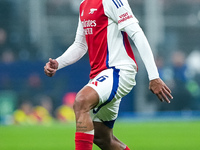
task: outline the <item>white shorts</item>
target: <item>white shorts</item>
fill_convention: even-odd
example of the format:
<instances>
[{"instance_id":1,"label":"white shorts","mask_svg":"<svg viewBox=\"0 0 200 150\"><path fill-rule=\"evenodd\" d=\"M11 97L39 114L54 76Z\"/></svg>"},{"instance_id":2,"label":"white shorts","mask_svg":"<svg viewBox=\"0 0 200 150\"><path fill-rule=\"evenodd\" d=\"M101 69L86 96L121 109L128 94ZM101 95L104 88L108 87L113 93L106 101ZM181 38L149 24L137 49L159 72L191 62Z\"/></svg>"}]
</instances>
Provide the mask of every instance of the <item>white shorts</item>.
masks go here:
<instances>
[{"instance_id":1,"label":"white shorts","mask_svg":"<svg viewBox=\"0 0 200 150\"><path fill-rule=\"evenodd\" d=\"M134 85L136 85L135 77L137 72L133 70L133 71L122 70L113 68L111 68L105 70L98 74L95 78L90 80L88 84L85 86L89 86L91 87L98 93L99 97L99 103L95 108L90 111L90 114L94 122L102 122L110 128L113 128L114 123L118 115L119 107L122 96L123 97L129 93L132 89Z\"/></svg>"}]
</instances>

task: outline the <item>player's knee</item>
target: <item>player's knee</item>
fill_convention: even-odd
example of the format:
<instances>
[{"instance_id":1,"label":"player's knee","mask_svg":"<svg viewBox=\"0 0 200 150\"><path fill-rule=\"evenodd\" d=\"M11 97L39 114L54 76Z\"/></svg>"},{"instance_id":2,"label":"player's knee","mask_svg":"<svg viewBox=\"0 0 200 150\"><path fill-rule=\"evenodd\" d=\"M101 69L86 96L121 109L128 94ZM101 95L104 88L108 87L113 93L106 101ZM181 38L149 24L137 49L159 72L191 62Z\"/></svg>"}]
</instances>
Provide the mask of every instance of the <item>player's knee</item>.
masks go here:
<instances>
[{"instance_id":1,"label":"player's knee","mask_svg":"<svg viewBox=\"0 0 200 150\"><path fill-rule=\"evenodd\" d=\"M102 138L98 138L94 137L94 142L93 140L94 144L95 144L102 149L104 147L109 144L106 143L108 142L106 141Z\"/></svg>"},{"instance_id":2,"label":"player's knee","mask_svg":"<svg viewBox=\"0 0 200 150\"><path fill-rule=\"evenodd\" d=\"M88 112L89 111L89 107L87 103L88 100L87 99L84 95L77 95L75 99L75 101L73 107L75 113L78 112Z\"/></svg>"},{"instance_id":3,"label":"player's knee","mask_svg":"<svg viewBox=\"0 0 200 150\"><path fill-rule=\"evenodd\" d=\"M103 137L105 138L102 137L94 136L94 144L95 144L102 149L109 148L112 144L112 138L107 138Z\"/></svg>"}]
</instances>

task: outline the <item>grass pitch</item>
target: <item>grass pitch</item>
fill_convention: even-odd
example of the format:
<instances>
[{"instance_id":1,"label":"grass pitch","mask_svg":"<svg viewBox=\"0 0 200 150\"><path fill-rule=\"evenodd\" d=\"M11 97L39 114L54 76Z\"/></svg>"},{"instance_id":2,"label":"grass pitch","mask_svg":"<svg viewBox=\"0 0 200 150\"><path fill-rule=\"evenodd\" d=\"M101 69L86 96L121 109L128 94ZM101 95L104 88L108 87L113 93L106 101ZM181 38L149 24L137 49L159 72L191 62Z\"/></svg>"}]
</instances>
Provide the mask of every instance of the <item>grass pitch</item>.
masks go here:
<instances>
[{"instance_id":1,"label":"grass pitch","mask_svg":"<svg viewBox=\"0 0 200 150\"><path fill-rule=\"evenodd\" d=\"M133 123L125 122L127 123L118 122L115 124L114 133L119 139L129 146L130 150L200 150L200 121L192 121L190 122L131 122ZM0 126L0 150L74 150L74 140L75 124L52 124L54 125L46 126L41 125L33 126ZM93 150L100 150L95 145Z\"/></svg>"}]
</instances>

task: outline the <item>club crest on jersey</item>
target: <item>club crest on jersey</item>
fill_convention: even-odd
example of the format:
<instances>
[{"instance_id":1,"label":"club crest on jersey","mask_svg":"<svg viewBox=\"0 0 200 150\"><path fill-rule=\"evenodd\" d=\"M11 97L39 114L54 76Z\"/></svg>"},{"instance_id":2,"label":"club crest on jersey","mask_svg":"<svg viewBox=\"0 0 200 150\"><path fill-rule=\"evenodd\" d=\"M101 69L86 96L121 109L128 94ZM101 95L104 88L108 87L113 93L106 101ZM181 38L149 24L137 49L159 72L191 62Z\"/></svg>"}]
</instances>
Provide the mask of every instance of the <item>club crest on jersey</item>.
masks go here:
<instances>
[{"instance_id":1,"label":"club crest on jersey","mask_svg":"<svg viewBox=\"0 0 200 150\"><path fill-rule=\"evenodd\" d=\"M92 14L96 11L98 10L95 8L91 8L89 14Z\"/></svg>"}]
</instances>

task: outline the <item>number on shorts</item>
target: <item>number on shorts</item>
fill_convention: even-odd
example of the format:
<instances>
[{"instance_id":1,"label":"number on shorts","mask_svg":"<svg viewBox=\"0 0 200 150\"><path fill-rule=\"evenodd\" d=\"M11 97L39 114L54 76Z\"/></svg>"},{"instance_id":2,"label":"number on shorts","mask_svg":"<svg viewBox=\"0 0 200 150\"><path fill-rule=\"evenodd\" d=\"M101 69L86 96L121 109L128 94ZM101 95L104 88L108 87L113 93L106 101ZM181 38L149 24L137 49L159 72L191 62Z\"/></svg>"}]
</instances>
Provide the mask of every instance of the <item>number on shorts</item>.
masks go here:
<instances>
[{"instance_id":1,"label":"number on shorts","mask_svg":"<svg viewBox=\"0 0 200 150\"><path fill-rule=\"evenodd\" d=\"M105 79L109 77L105 75L102 76L96 79L97 81L102 82L105 80L107 80Z\"/></svg>"}]
</instances>

